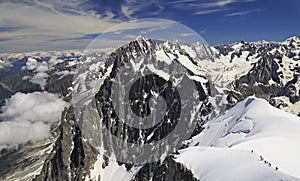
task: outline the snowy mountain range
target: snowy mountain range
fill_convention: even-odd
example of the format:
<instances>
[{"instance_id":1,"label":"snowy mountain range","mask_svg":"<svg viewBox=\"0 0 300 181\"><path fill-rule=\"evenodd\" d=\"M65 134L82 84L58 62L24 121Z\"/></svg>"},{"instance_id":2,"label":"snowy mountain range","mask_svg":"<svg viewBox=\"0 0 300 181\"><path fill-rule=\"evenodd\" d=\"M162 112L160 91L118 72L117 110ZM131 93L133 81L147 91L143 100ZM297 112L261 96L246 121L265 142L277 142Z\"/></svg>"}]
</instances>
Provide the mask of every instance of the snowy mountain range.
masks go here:
<instances>
[{"instance_id":1,"label":"snowy mountain range","mask_svg":"<svg viewBox=\"0 0 300 181\"><path fill-rule=\"evenodd\" d=\"M199 43L188 45L175 40L160 42L143 37L139 38L117 49L95 50L82 51L78 50L0 54L0 141L0 180L7 180L300 180L299 161L300 111L300 40L296 37L292 37L282 42L238 42L227 45L209 46ZM176 127L177 121L173 118L177 109L176 104L172 103L175 111L162 116L169 121L152 129L137 130L121 122L131 108L129 104L120 110L110 110L114 105L113 100L127 105L118 94L115 98L112 91L114 83L127 83L133 81L126 76L134 74L147 75L155 74L177 86L181 99L180 106L185 107L181 112L188 118L184 123L191 122L195 123L190 135L180 135L180 140L160 147L159 151L153 153L143 162L136 164L128 162L128 151L120 154L122 150L116 149L113 137L102 135L103 129L110 130L118 138L129 143L142 145L134 155L147 154L146 144L154 144L156 140L168 135L168 129ZM155 87L148 92L153 98L158 94L166 100L172 99L161 93L160 85L168 85L161 79L152 77ZM194 82L196 95L190 86L179 89L184 80ZM134 103L132 109L140 110L137 114L148 114L142 109L137 109L140 105ZM165 106L159 103L159 99L154 99L157 106ZM174 70L181 75L173 75ZM151 163L145 161L155 158ZM171 95L176 97L176 90ZM166 89L172 92L173 87Z\"/></svg>"}]
</instances>

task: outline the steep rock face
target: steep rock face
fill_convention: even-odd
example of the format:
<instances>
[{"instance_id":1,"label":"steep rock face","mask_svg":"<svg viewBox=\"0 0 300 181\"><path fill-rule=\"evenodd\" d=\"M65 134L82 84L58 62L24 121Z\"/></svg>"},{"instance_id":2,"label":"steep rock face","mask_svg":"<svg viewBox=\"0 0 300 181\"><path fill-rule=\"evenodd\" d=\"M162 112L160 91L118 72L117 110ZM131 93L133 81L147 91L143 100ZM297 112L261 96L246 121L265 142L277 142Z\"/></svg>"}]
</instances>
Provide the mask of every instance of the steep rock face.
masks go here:
<instances>
[{"instance_id":1,"label":"steep rock face","mask_svg":"<svg viewBox=\"0 0 300 181\"><path fill-rule=\"evenodd\" d=\"M39 143L30 143L22 146L17 150L3 151L0 156L1 165L0 170L1 180L61 180L109 180L108 174L122 178L120 172L128 174L132 180L197 180L191 171L182 163L177 162L171 155L156 162L143 165L123 164L110 157L101 154L83 137L92 134L88 137L97 137L99 122L83 122L97 117L106 118L104 122L115 135L127 141L138 142L141 138L139 133L121 124L113 124L113 118L117 116L106 111L107 104L111 104L110 95L110 81L119 76L121 68L142 56L146 61L151 59L158 60L166 59L184 65L190 75L205 79L202 75L215 78L210 82L200 82L196 83L199 93L204 105L199 111L197 116L198 124L192 136L196 136L204 130L203 124L211 119L211 114L221 105L225 105L225 110L235 105L237 101L254 94L258 97L262 97L266 99L274 106L300 116L299 107L300 85L299 76L300 72L299 63L300 57L299 42L296 38L288 39L285 43L265 42L242 42L210 48L198 44L190 46L181 44L177 41L169 41L159 44L154 41L140 37L126 46L122 47L111 53L105 63L93 62L93 57L87 57L86 61L91 61L89 65L83 69L85 78L99 80L101 84L92 103L98 111L86 109L86 117L77 123L72 108L65 110L62 115L62 121L53 138ZM73 71L76 67L77 62L67 59L57 64L46 72L49 74L45 90L65 96L66 101L70 99ZM2 103L7 96L12 94L9 89L14 85L8 75L0 79L0 86L3 96ZM41 90L38 85L33 86L29 81L23 82L22 77L26 74L22 73L18 75L10 75L11 77L17 76L20 83L20 89L32 86L35 90ZM167 126L158 130L153 138L163 137L169 131ZM225 82L224 86L214 86L213 81ZM90 100L86 99L78 104L85 105ZM81 124L86 124L87 130L81 130ZM213 52L217 54L216 59L210 59ZM104 138L95 141L99 146ZM222 79L218 79L222 74L226 75ZM188 60L190 64L185 64L184 60ZM215 112L216 116L223 111ZM182 70L177 67L171 67L175 69ZM148 114L144 110L141 114ZM34 72L28 73L31 77ZM139 68L144 68L143 63ZM109 139L104 142L109 144ZM161 61L157 62L161 67ZM188 144L181 148L187 148ZM144 135L149 136L150 132ZM141 80L141 84L146 81ZM208 59L203 61L199 59Z\"/></svg>"},{"instance_id":2,"label":"steep rock face","mask_svg":"<svg viewBox=\"0 0 300 181\"><path fill-rule=\"evenodd\" d=\"M283 42L269 42L263 41L247 43L248 42L240 42L222 46L216 46L217 59L220 61L230 60L229 66L237 62L249 61L252 62L250 68L242 74L237 74L232 82L227 87L233 91L238 92L239 95L229 94L229 97L234 98L240 101L246 97L254 94L259 97L269 100L272 105L278 105L280 104L275 102L285 102L285 106L299 102L300 98L299 79L300 74L299 67L299 55L300 53L298 44L300 40L296 37L292 37ZM294 112L294 108L290 108L290 112Z\"/></svg>"},{"instance_id":3,"label":"steep rock face","mask_svg":"<svg viewBox=\"0 0 300 181\"><path fill-rule=\"evenodd\" d=\"M154 163L149 163L142 167L137 173L132 180L133 181L147 180L168 181L198 181L198 179L193 176L193 173L182 164L175 161L173 155L166 157L166 159L161 163L158 162Z\"/></svg>"},{"instance_id":4,"label":"steep rock face","mask_svg":"<svg viewBox=\"0 0 300 181\"><path fill-rule=\"evenodd\" d=\"M65 110L62 114L62 121L59 127L59 132L60 134L54 144L53 149L48 157L45 162L40 174L33 180L84 180L96 159L97 155L97 151L87 143L83 141L80 129L76 122L74 122L75 119L73 110L74 109L70 108Z\"/></svg>"},{"instance_id":5,"label":"steep rock face","mask_svg":"<svg viewBox=\"0 0 300 181\"><path fill-rule=\"evenodd\" d=\"M172 67L179 72L184 72L188 71L191 77L194 77L195 80L191 80L195 83L199 98L203 104L199 113L195 116L198 124L195 130L191 136L198 134L202 130L202 126L208 119L213 108L207 99L207 95L210 91L208 83L203 83L204 77L200 77L200 74L197 69L197 62L194 55L187 51L188 48L186 44L186 49L182 48L178 42L169 41L159 45L155 41L140 37L135 41L131 42L126 46L121 47L109 55L104 67L101 68L102 72L100 78L100 82L103 82L95 97L95 99L88 103L95 106L97 113L88 108L84 109L86 112L81 120L85 131L87 135L98 132L101 124L115 136L127 142L140 143L150 142L156 139L162 138L168 134L170 127L174 126L172 122L164 125L157 129L142 133L137 130L130 128L121 122L117 122L117 114L110 110L112 102L111 96L112 94L112 81L118 77L121 72L121 69L131 64L135 69L142 57L143 63L140 65L139 70L144 69L150 61L157 63L163 71L163 61L176 61L179 65L183 65L187 68L179 67ZM147 180L152 177L158 180L180 180L184 179L189 180L196 180L191 173L186 170L182 164L179 164L170 158L163 158L157 163L150 163L143 166L131 164L125 164L128 173L132 173L135 180ZM104 181L107 179L104 172L108 169L114 165L115 159L110 157L111 155L103 156L100 154L98 162L102 165L98 170L98 176L92 178L97 178L101 177ZM118 150L114 150L113 141L109 136L98 140L93 140L96 145L101 145L103 150L109 150L110 153L118 152ZM212 50L199 44L193 47L193 51L199 51L195 54L202 54L201 49L206 49L205 53L200 56L209 58ZM154 76L147 79L149 82L154 77L154 87L158 88L162 82ZM118 160L118 165L111 168L112 170L123 168L124 164ZM137 109L141 115L147 114L147 111ZM144 79L140 79L140 84L147 87ZM92 120L99 116L100 125ZM191 90L186 90L188 96L193 95L194 92L188 92ZM153 154L152 157L160 158L160 155ZM160 168L165 168L166 172L162 173ZM188 67L188 62L192 62L192 67ZM136 171L136 167L141 167L140 171ZM146 139L152 134L152 139ZM87 137L94 138L95 134ZM132 106L134 110L138 106ZM86 130L94 130L87 133ZM175 113L170 115L175 116ZM125 74L120 76L127 76ZM112 67L111 69L107 67ZM97 116L93 114L98 114Z\"/></svg>"},{"instance_id":6,"label":"steep rock face","mask_svg":"<svg viewBox=\"0 0 300 181\"><path fill-rule=\"evenodd\" d=\"M141 93L144 92L150 95L151 91L167 92L160 94L171 107L169 112L163 119L166 121L151 128L142 130L134 127L131 127L121 122L117 114L112 108L112 86L113 82L118 76L123 77L127 76L127 74L119 75L122 68L126 69L133 61L141 59L141 64L138 70L150 68L147 63L151 65L156 64L160 66L158 70L153 71L163 71L165 66L163 63L159 64L161 60L158 59L156 53L159 51L163 52L161 56L171 55L175 58L168 61L178 61L180 64L183 59L178 56L183 56L188 59L191 63L196 64L195 62L184 49L180 49L178 42L165 42L165 46L156 44L152 39L140 38L135 41L131 42L126 46L119 48L108 57L108 62L113 62L112 69L109 76L103 81L103 83L95 97L96 106L102 122L111 133L124 141L132 143L147 144L163 138L176 126L175 118L180 112L179 108L180 106L179 93L172 87L171 83L166 82L160 76L164 74L158 75L151 74L137 80L136 85L132 85L138 90L135 90L135 94L129 95L129 99L134 103L131 99L135 98L136 94L136 91ZM144 116L150 113L148 108L141 108L141 106L148 106L146 105L131 104L131 108L136 115ZM204 101L207 95L204 90L208 90L200 82L192 80L195 84L197 88L200 101ZM192 76L200 76L195 74L195 70L181 67L173 68L178 72L184 72L189 71ZM113 149L109 143L109 136L106 140L107 145L107 149ZM187 89L189 90L185 90L187 95L193 95L193 90ZM130 112L130 110L123 110L122 115L125 112ZM204 121L199 118L199 125ZM146 96L146 100L152 98ZM174 100L179 103L175 105ZM160 157L154 154L153 157ZM123 101L121 97L119 101ZM124 109L130 109L130 107L128 107ZM133 65L134 70L136 65ZM169 68L167 65L165 69ZM147 138L151 136L151 139Z\"/></svg>"},{"instance_id":7,"label":"steep rock face","mask_svg":"<svg viewBox=\"0 0 300 181\"><path fill-rule=\"evenodd\" d=\"M266 99L270 98L270 96L278 95L280 92L282 88L279 84L280 84L280 79L278 73L279 66L278 65L274 60L274 56L273 55L269 55L265 54L258 62L254 63L251 69L248 74L244 75L242 75L239 79L235 80L234 89L239 91L245 96L249 96L255 94L260 95ZM269 84L270 81L274 82L274 84Z\"/></svg>"},{"instance_id":8,"label":"steep rock face","mask_svg":"<svg viewBox=\"0 0 300 181\"><path fill-rule=\"evenodd\" d=\"M1 150L0 160L1 164L0 165L0 180L14 181L15 180L32 180L42 169L44 163L52 149L53 145L54 138L46 140L34 143L29 143L25 145L19 145L20 148L16 150L15 149L11 150Z\"/></svg>"}]
</instances>

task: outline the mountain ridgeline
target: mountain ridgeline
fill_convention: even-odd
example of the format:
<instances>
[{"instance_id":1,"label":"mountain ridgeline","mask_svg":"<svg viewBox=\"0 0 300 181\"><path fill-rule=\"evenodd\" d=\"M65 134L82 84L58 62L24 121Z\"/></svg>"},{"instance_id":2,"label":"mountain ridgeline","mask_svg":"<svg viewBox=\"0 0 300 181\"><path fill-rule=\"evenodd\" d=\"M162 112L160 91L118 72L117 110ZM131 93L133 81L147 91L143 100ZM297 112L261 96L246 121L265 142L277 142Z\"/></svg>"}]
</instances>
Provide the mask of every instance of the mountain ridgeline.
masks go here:
<instances>
[{"instance_id":1,"label":"mountain ridgeline","mask_svg":"<svg viewBox=\"0 0 300 181\"><path fill-rule=\"evenodd\" d=\"M16 148L5 148L0 151L0 180L122 180L201 180L193 170L183 162L176 159L182 150L191 146L191 139L198 136L207 129L205 125L249 96L254 96L265 99L271 105L292 114L300 116L300 40L296 37L292 37L282 42L238 42L228 45L209 46L198 43L190 45L174 40L159 42L139 36L137 39L115 50L91 50L86 55L81 51L37 52L18 54L0 54L1 62L7 62L0 70L0 105L5 105L6 100L17 92L29 93L39 91L45 91L61 95L64 100L75 104L62 110L61 121L52 125L50 137L42 140L24 143ZM159 158L152 162L140 164L126 163L127 152L121 156L117 156L120 151L111 145L119 145L112 137L116 137L128 143L141 144L150 144L167 136L180 120L178 114L180 107L185 104L191 111L186 114L188 119L195 123L190 135L186 134L180 146L167 155L161 155L155 152L150 157ZM144 92L148 93L145 99L153 99L157 93L162 97L171 111L163 118L164 122L152 128L142 129L137 129L120 121L132 109L141 117L145 117L152 113L148 104L134 104L136 98L134 92ZM130 80L130 72L139 72L149 75L137 80L137 85L129 99L133 103L124 109L113 110L114 102L113 82ZM184 88L187 95L198 101L199 105L188 104L188 99L181 95L170 82L163 80L173 72L186 74L186 80L194 82L196 95L191 88ZM112 135L99 135L103 128L107 129ZM175 76L173 82L185 80L185 78ZM122 102L122 96L117 95L117 101ZM36 67L31 69L30 62L34 62ZM78 108L83 114L76 112ZM87 89L91 94L85 94ZM44 69L38 68L45 65Z\"/></svg>"}]
</instances>

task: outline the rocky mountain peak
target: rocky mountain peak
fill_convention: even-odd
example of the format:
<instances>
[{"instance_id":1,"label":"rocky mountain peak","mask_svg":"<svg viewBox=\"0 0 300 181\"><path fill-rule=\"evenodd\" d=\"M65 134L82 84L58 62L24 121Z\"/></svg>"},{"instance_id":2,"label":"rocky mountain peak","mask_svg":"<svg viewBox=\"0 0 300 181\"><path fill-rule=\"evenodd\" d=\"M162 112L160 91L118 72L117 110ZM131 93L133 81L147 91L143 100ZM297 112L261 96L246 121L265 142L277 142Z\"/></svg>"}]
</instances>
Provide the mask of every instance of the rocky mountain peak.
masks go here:
<instances>
[{"instance_id":1,"label":"rocky mountain peak","mask_svg":"<svg viewBox=\"0 0 300 181\"><path fill-rule=\"evenodd\" d=\"M227 110L248 96L253 94L268 101L272 105L289 112L298 115L300 102L300 70L299 65L300 53L298 48L299 38L292 37L281 43L261 41L257 42L239 42L228 45L223 45L212 47L199 42L192 45L182 43L177 40L171 40L160 42L139 36L133 41L109 53L107 62L102 64L92 55L88 60L90 64L84 67L82 77L93 80L88 82L99 81L101 90L95 89L98 93L90 103L95 103L97 110L85 109L86 113L82 118L89 128L87 133L94 134L99 133L99 125L85 120L102 117L105 124L117 136L131 143L151 143L151 139L163 137L168 127L175 125L170 123L157 128L158 131L140 132L118 121L116 115L106 109L111 108L113 97L109 91L113 82L109 82L117 79L122 69L129 65L133 65L135 70L141 71L145 67L154 71L162 77L167 75L158 70L164 64L168 69L173 62L183 66L181 72L188 72L190 78L197 83L198 90L205 99L203 106L198 112L196 118L199 122L192 136L198 137L202 131L209 128L202 125L213 118L209 116L215 111L215 116L219 115L222 105ZM181 155L182 148L191 148L188 143L173 154L156 162L138 166L119 162L114 159L99 152L90 143L86 133L82 129L80 121L75 121L73 109L69 108L63 111L62 118L57 130L58 134L54 137L43 142L36 146L28 144L20 150L8 152L0 156L0 160L2 164L0 171L0 180L22 180L21 174L28 175L23 179L32 178L39 180L101 180L146 180L150 179L157 180L197 180L184 160L180 162L175 159L176 155ZM69 95L69 91L72 87L72 72L76 67L76 57L61 56L59 63L44 73L48 74L46 90L63 95ZM4 76L0 78L0 91L4 92L3 85L12 89L14 84L26 85L22 79L23 74L19 74L19 80L14 77ZM48 61L43 54L39 54L41 61ZM26 72L26 75L36 76L35 72ZM88 105L90 100L84 100L81 105ZM158 86L161 79L153 79ZM187 88L188 95L194 95L192 91ZM143 57L153 60L145 63ZM30 174L33 168L37 168L35 173ZM173 66L178 72L180 66ZM88 76L90 71L96 76ZM245 118L245 126L250 122ZM110 149L113 153L120 150ZM139 79L141 83L139 85L146 81ZM27 59L21 60L26 64ZM108 141L114 142L109 137ZM15 169L20 174L15 174ZM237 112L232 112L233 116Z\"/></svg>"},{"instance_id":2,"label":"rocky mountain peak","mask_svg":"<svg viewBox=\"0 0 300 181\"><path fill-rule=\"evenodd\" d=\"M283 44L284 44L293 49L295 49L300 47L300 40L297 36L293 36L289 38L284 41Z\"/></svg>"},{"instance_id":3,"label":"rocky mountain peak","mask_svg":"<svg viewBox=\"0 0 300 181\"><path fill-rule=\"evenodd\" d=\"M154 40L146 38L146 37L139 36L135 39L137 40L132 41L128 44L123 46L123 47L118 48L115 52L112 53L112 55L116 54L121 55L121 54L125 55L129 58L135 58L139 56L150 54L152 52L157 49L157 44Z\"/></svg>"},{"instance_id":4,"label":"rocky mountain peak","mask_svg":"<svg viewBox=\"0 0 300 181\"><path fill-rule=\"evenodd\" d=\"M295 36L293 36L289 38L284 41L290 42L291 41L296 42L300 42L300 41L299 37Z\"/></svg>"}]
</instances>

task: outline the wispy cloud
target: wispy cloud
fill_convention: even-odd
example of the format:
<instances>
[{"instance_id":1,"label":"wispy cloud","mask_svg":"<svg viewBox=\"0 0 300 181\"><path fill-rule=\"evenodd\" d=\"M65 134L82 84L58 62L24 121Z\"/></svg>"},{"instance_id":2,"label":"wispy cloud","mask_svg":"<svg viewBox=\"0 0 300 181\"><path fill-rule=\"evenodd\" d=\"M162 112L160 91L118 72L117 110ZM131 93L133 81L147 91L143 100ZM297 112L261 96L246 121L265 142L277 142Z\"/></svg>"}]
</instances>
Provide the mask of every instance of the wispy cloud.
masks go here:
<instances>
[{"instance_id":1,"label":"wispy cloud","mask_svg":"<svg viewBox=\"0 0 300 181\"><path fill-rule=\"evenodd\" d=\"M216 0L218 1L204 3L201 5L202 7L207 8L222 7L223 7L230 4L238 2L243 2L240 0Z\"/></svg>"},{"instance_id":2,"label":"wispy cloud","mask_svg":"<svg viewBox=\"0 0 300 181\"><path fill-rule=\"evenodd\" d=\"M45 47L52 49L56 46L59 48L67 48L73 43L78 44L77 47L84 47L85 45L79 41L78 42L70 41L58 42L57 46L55 42L51 42L52 39L67 38L72 38L88 34L100 33L112 26L116 25L119 21L91 14L88 16L86 15L59 13L52 8L48 11L39 8L40 4L36 6L31 6L18 3L15 4L11 3L4 3L0 5L0 15L1 19L0 24L1 27L23 27L13 29L10 31L0 32L0 38L11 39L5 42L0 46L8 51L22 51L23 49L27 50L31 48Z\"/></svg>"},{"instance_id":3,"label":"wispy cloud","mask_svg":"<svg viewBox=\"0 0 300 181\"><path fill-rule=\"evenodd\" d=\"M130 20L135 18L133 16L134 12L134 9L132 9L128 6L122 5L124 6L121 6L122 13Z\"/></svg>"},{"instance_id":4,"label":"wispy cloud","mask_svg":"<svg viewBox=\"0 0 300 181\"><path fill-rule=\"evenodd\" d=\"M185 33L181 34L178 34L183 37L194 36L196 34L192 33Z\"/></svg>"},{"instance_id":5,"label":"wispy cloud","mask_svg":"<svg viewBox=\"0 0 300 181\"><path fill-rule=\"evenodd\" d=\"M142 0L138 1L134 0L125 0L125 2L121 4L121 12L127 19L131 20L137 18L133 15L142 13L143 17L150 16L154 17L153 16L158 14L164 10L165 8L166 3L162 1L158 0L150 0L152 1L146 0Z\"/></svg>"},{"instance_id":6,"label":"wispy cloud","mask_svg":"<svg viewBox=\"0 0 300 181\"><path fill-rule=\"evenodd\" d=\"M232 4L249 2L254 0L215 0L211 1L207 0L179 0L175 1L169 0L164 1L158 0L139 0L141 1L131 0L119 1L115 2L100 0L96 2L91 0L65 0L61 1L51 0L12 0L3 0L0 5L0 35L1 42L0 51L5 52L15 52L37 50L72 49L73 48L85 48L93 38L88 35L96 35L104 32L108 29L120 23L128 20L132 20L137 18L161 15L165 18L167 13L174 12L169 10L189 10L191 14L202 15L227 11L231 8L226 7ZM146 24L141 24L137 25L153 29L157 28L154 22L149 22ZM131 27L118 27L122 30L126 30L133 29L137 26L133 23ZM227 16L233 16L242 15L243 12L233 12ZM162 12L168 8L168 12ZM119 31L114 30L116 34ZM250 12L244 12L245 14Z\"/></svg>"},{"instance_id":7,"label":"wispy cloud","mask_svg":"<svg viewBox=\"0 0 300 181\"><path fill-rule=\"evenodd\" d=\"M253 10L241 11L228 14L225 15L227 16L241 16L246 15L250 13L261 11L260 9L255 9Z\"/></svg>"},{"instance_id":8,"label":"wispy cloud","mask_svg":"<svg viewBox=\"0 0 300 181\"><path fill-rule=\"evenodd\" d=\"M41 6L47 8L57 14L59 14L63 15L64 14L60 12L55 9L51 4L47 4L39 1L38 0L34 0L32 1L36 3L36 4Z\"/></svg>"},{"instance_id":9,"label":"wispy cloud","mask_svg":"<svg viewBox=\"0 0 300 181\"><path fill-rule=\"evenodd\" d=\"M123 21L135 19L135 13L142 11L146 8L151 7L155 9L154 11L146 11L155 14L164 9L163 5L156 1L146 1L142 4L132 0L127 0L123 3L117 2L120 6L118 11L112 7L102 7L101 12L96 10L100 5L98 4L91 10L92 2L90 1L85 5L88 0L83 1L77 0L66 0L62 1L48 0L41 1L37 0L31 1L27 0L21 1L16 0L13 2L5 0L0 6L0 27L5 27L0 30L0 38L3 42L0 46L0 51L7 52L16 52L38 50L43 50L66 49L79 48L84 49L91 41L93 37L88 36L102 33L108 30L113 31L130 30L142 27L152 29L157 28L157 23L151 21L137 24L131 22L130 26L117 26L118 30L114 29L109 30L110 28L123 22Z\"/></svg>"},{"instance_id":10,"label":"wispy cloud","mask_svg":"<svg viewBox=\"0 0 300 181\"><path fill-rule=\"evenodd\" d=\"M174 22L166 20L162 20L158 21L156 19L152 19L150 18L148 19L143 19L142 21L138 20L134 20L122 23L107 30L109 31L106 32L111 32L116 34L120 34L120 32L130 30L138 31L143 29L146 30L148 31L146 32L151 32L159 30L165 29L168 27L173 25L174 23Z\"/></svg>"},{"instance_id":11,"label":"wispy cloud","mask_svg":"<svg viewBox=\"0 0 300 181\"><path fill-rule=\"evenodd\" d=\"M176 1L171 1L166 4L168 4L172 5L173 4L179 4L183 5L183 4L191 6L195 6L203 8L209 8L222 7L232 3L239 2L246 2L246 0L201 0L203 1L195 0L178 0Z\"/></svg>"},{"instance_id":12,"label":"wispy cloud","mask_svg":"<svg viewBox=\"0 0 300 181\"><path fill-rule=\"evenodd\" d=\"M93 48L91 49L100 48L116 48L130 41L135 40L137 36L144 36L149 38L158 39L167 39L172 36L174 40L174 34L178 35L177 31L182 32L180 28L177 23L172 21L159 19L154 19L150 18L148 19L134 20L122 23L118 25L111 28L104 32L91 43L88 48ZM171 32L170 30L175 30Z\"/></svg>"},{"instance_id":13,"label":"wispy cloud","mask_svg":"<svg viewBox=\"0 0 300 181\"><path fill-rule=\"evenodd\" d=\"M169 4L178 4L187 3L196 2L199 0L176 0L178 1L173 1L166 3Z\"/></svg>"},{"instance_id":14,"label":"wispy cloud","mask_svg":"<svg viewBox=\"0 0 300 181\"><path fill-rule=\"evenodd\" d=\"M243 12L239 12L227 14L226 16L239 16L248 14L252 11L245 11Z\"/></svg>"},{"instance_id":15,"label":"wispy cloud","mask_svg":"<svg viewBox=\"0 0 300 181\"><path fill-rule=\"evenodd\" d=\"M189 9L193 11L195 15L202 15L209 14L217 12L226 11L228 10L227 6L228 6L235 3L245 3L254 1L256 0L217 0L211 1L203 0L205 1L191 0L177 0L179 1L174 1L167 3L170 5L176 8Z\"/></svg>"},{"instance_id":16,"label":"wispy cloud","mask_svg":"<svg viewBox=\"0 0 300 181\"><path fill-rule=\"evenodd\" d=\"M193 13L196 15L210 14L211 13L223 11L225 9L206 9L208 10L203 9L205 10L200 10L200 11Z\"/></svg>"}]
</instances>

